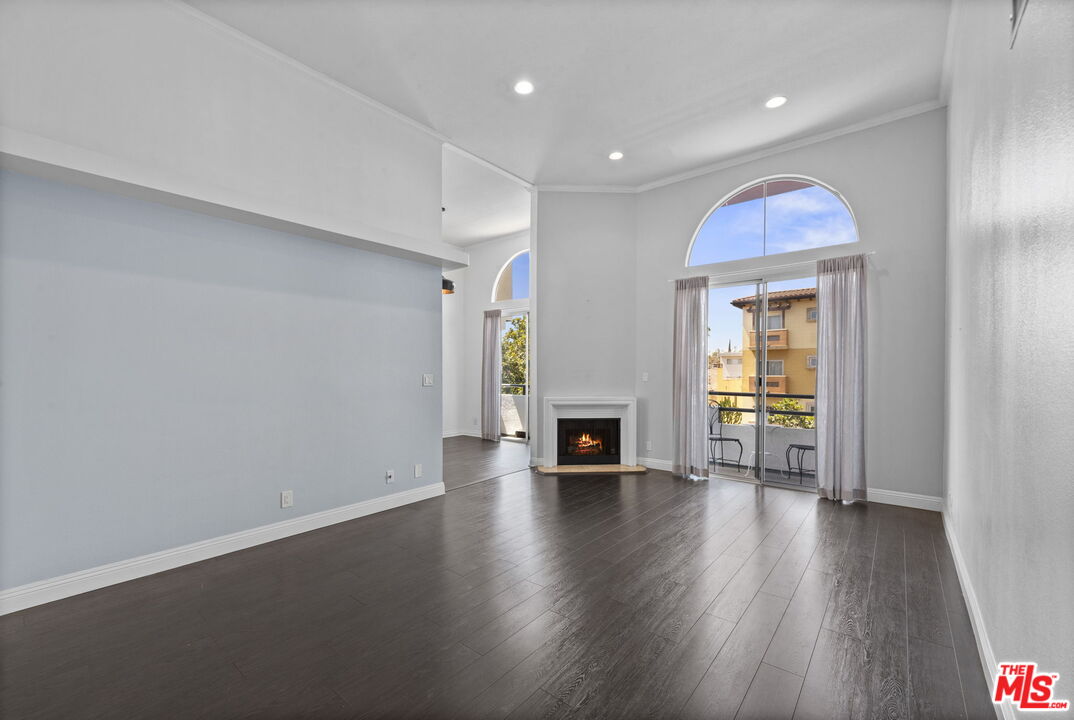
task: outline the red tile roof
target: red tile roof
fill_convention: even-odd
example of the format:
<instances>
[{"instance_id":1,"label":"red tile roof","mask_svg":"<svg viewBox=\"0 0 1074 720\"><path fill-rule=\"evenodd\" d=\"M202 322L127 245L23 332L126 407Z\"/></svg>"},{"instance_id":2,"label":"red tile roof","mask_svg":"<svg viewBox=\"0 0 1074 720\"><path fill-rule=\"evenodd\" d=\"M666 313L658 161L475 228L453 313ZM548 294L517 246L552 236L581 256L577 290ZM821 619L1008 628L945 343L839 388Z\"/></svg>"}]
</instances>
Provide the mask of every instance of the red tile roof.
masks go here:
<instances>
[{"instance_id":1,"label":"red tile roof","mask_svg":"<svg viewBox=\"0 0 1074 720\"><path fill-rule=\"evenodd\" d=\"M816 297L816 288L802 288L804 289L782 290L768 293L768 298L770 302L774 300L783 300L810 299ZM742 308L756 304L757 296L749 296L732 300L730 304L736 307Z\"/></svg>"}]
</instances>

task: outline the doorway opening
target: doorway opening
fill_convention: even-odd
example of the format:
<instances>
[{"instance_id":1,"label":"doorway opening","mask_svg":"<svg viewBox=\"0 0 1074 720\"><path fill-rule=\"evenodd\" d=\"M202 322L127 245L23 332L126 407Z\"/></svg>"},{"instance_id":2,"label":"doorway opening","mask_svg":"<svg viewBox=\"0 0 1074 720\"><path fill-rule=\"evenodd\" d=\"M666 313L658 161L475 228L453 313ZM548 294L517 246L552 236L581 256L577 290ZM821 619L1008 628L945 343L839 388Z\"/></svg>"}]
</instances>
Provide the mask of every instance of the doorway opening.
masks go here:
<instances>
[{"instance_id":1,"label":"doorway opening","mask_svg":"<svg viewBox=\"0 0 1074 720\"><path fill-rule=\"evenodd\" d=\"M500 432L503 439L526 441L529 431L529 352L528 311L516 311L504 314L501 332L501 393Z\"/></svg>"}]
</instances>

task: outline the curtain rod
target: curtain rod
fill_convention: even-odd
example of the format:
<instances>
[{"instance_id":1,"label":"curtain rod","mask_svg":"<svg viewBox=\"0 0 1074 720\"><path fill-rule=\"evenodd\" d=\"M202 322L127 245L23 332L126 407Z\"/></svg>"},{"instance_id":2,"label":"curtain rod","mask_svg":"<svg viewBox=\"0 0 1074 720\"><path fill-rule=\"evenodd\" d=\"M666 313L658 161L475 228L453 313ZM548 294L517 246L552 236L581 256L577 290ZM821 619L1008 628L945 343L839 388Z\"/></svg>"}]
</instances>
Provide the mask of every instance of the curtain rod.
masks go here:
<instances>
[{"instance_id":1,"label":"curtain rod","mask_svg":"<svg viewBox=\"0 0 1074 720\"><path fill-rule=\"evenodd\" d=\"M765 267L758 270L758 274L762 275L770 271L799 267L811 264L814 265L820 260L812 261L807 260L794 263L790 263ZM751 268L742 270L704 276L712 279L716 279L724 277L738 276L754 272ZM871 256L876 254L876 251L858 253L863 256ZM680 279L688 279L686 278L673 278L667 281L673 283ZM825 260L830 258L821 258Z\"/></svg>"}]
</instances>

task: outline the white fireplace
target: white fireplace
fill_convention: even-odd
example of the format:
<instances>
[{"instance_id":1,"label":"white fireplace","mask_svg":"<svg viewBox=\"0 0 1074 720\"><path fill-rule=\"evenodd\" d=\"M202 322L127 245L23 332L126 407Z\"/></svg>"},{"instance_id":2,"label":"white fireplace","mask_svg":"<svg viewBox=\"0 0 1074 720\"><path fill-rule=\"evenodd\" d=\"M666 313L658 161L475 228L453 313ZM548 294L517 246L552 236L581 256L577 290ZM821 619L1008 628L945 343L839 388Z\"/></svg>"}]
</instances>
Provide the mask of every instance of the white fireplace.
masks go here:
<instances>
[{"instance_id":1,"label":"white fireplace","mask_svg":"<svg viewBox=\"0 0 1074 720\"><path fill-rule=\"evenodd\" d=\"M620 435L619 448L620 461L622 465L633 466L637 464L636 432L636 397L545 397L543 404L542 439L544 459L543 465L552 466L557 464L557 450L559 419L608 418L619 418Z\"/></svg>"}]
</instances>

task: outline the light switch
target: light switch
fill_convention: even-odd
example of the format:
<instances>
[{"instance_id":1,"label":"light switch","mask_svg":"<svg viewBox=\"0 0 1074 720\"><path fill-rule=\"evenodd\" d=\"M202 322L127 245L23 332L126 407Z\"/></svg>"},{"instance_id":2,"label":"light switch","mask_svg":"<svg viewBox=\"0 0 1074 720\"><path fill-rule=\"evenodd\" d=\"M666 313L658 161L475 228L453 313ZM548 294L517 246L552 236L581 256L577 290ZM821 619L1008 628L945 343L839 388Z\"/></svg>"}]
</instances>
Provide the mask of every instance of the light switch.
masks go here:
<instances>
[{"instance_id":1,"label":"light switch","mask_svg":"<svg viewBox=\"0 0 1074 720\"><path fill-rule=\"evenodd\" d=\"M649 378L649 373L647 372L643 372L641 378L642 382L648 382Z\"/></svg>"},{"instance_id":2,"label":"light switch","mask_svg":"<svg viewBox=\"0 0 1074 720\"><path fill-rule=\"evenodd\" d=\"M425 387L429 387L433 386L434 382L434 375L431 373L426 373L422 375L422 385Z\"/></svg>"}]
</instances>

